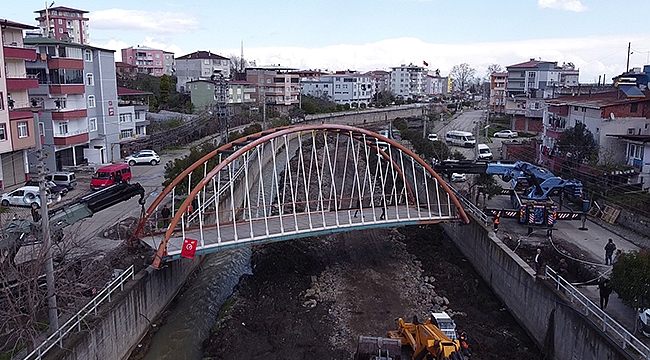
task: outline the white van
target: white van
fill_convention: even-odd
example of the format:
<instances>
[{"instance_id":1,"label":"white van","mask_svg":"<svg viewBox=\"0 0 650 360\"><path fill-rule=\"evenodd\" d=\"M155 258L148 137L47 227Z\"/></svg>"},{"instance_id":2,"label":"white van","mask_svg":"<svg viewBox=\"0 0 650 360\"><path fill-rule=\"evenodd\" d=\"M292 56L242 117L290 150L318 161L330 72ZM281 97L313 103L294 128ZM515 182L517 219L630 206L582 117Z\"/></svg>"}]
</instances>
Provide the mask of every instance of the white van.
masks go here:
<instances>
[{"instance_id":1,"label":"white van","mask_svg":"<svg viewBox=\"0 0 650 360\"><path fill-rule=\"evenodd\" d=\"M478 152L477 159L480 160L491 160L493 159L493 155L489 147L485 144L478 144Z\"/></svg>"},{"instance_id":2,"label":"white van","mask_svg":"<svg viewBox=\"0 0 650 360\"><path fill-rule=\"evenodd\" d=\"M469 132L452 130L447 132L445 136L445 139L448 144L459 146L470 147L474 147L476 144L476 140L473 134Z\"/></svg>"}]
</instances>

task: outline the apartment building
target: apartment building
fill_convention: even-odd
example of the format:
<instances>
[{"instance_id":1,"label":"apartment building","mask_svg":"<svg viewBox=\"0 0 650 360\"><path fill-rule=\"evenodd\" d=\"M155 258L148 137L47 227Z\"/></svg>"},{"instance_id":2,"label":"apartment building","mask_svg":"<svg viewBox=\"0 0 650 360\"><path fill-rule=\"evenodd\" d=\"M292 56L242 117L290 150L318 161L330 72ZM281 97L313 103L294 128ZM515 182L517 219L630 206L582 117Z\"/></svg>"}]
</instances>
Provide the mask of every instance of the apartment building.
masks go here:
<instances>
[{"instance_id":1,"label":"apartment building","mask_svg":"<svg viewBox=\"0 0 650 360\"><path fill-rule=\"evenodd\" d=\"M35 146L35 136L33 115L28 93L29 89L39 88L38 81L27 76L25 61L35 61L37 56L36 51L24 47L23 30L35 30L37 27L18 23L0 18L0 36L2 40L2 46L0 50L0 159L1 163L0 172L0 188L24 183L29 178L28 149Z\"/></svg>"},{"instance_id":2,"label":"apartment building","mask_svg":"<svg viewBox=\"0 0 650 360\"><path fill-rule=\"evenodd\" d=\"M71 42L79 44L89 44L90 39L88 22L89 18L85 17L88 11L59 6L60 7L48 7L44 9L35 11L39 15L34 19L39 22L39 26L42 36L56 39L62 41Z\"/></svg>"},{"instance_id":3,"label":"apartment building","mask_svg":"<svg viewBox=\"0 0 650 360\"><path fill-rule=\"evenodd\" d=\"M544 99L550 99L556 97L560 94L560 88L576 86L579 73L571 63L558 66L557 62L553 62L530 59L529 61L505 67L507 71L506 94L505 113L514 117L510 128L514 130L539 133L543 130L542 119L544 107Z\"/></svg>"},{"instance_id":4,"label":"apartment building","mask_svg":"<svg viewBox=\"0 0 650 360\"><path fill-rule=\"evenodd\" d=\"M195 80L187 83L187 87L191 93L191 101L196 111L210 109L215 103L217 99L218 88L219 82L211 80ZM256 99L255 95L256 91L256 84L247 81L239 80L235 80L226 82L226 98L225 100L227 105L234 105L235 107L248 104L256 104ZM239 112L235 109L233 109L235 113Z\"/></svg>"},{"instance_id":5,"label":"apartment building","mask_svg":"<svg viewBox=\"0 0 650 360\"><path fill-rule=\"evenodd\" d=\"M627 87L620 87L616 90L604 93L587 94L576 96L570 96L546 100L548 106L544 109L544 129L542 139L541 160L548 161L557 154L556 144L565 129L573 127L578 123L583 123L593 135L595 140L600 145L600 161L607 159L614 162L632 166L637 173L634 181L641 182L650 186L650 90L641 91L636 85Z\"/></svg>"},{"instance_id":6,"label":"apartment building","mask_svg":"<svg viewBox=\"0 0 650 360\"><path fill-rule=\"evenodd\" d=\"M136 67L138 72L154 76L161 76L165 74L169 76L173 75L174 63L174 59L173 54L162 50L146 47L137 46L136 48L132 47L121 49L122 62Z\"/></svg>"},{"instance_id":7,"label":"apartment building","mask_svg":"<svg viewBox=\"0 0 650 360\"><path fill-rule=\"evenodd\" d=\"M373 95L386 91L390 91L390 72L382 70L373 70L375 71L370 71L364 74L370 78L372 83L373 89L372 88Z\"/></svg>"},{"instance_id":8,"label":"apartment building","mask_svg":"<svg viewBox=\"0 0 650 360\"><path fill-rule=\"evenodd\" d=\"M208 51L198 51L180 57L175 60L177 83L177 92L190 92L186 85L189 81L200 80L210 80L213 75L220 74L226 79L230 79L230 59Z\"/></svg>"},{"instance_id":9,"label":"apartment building","mask_svg":"<svg viewBox=\"0 0 650 360\"><path fill-rule=\"evenodd\" d=\"M425 91L426 95L432 96L439 95L444 95L448 94L448 84L449 82L447 77L443 77L438 74L433 74L429 73L426 77L425 84Z\"/></svg>"},{"instance_id":10,"label":"apartment building","mask_svg":"<svg viewBox=\"0 0 650 360\"><path fill-rule=\"evenodd\" d=\"M344 72L333 74L320 76L319 78L305 79L300 81L303 94L321 98L326 98L338 104L347 105L354 107L364 107L371 103L373 98L373 82L371 77L364 74Z\"/></svg>"},{"instance_id":11,"label":"apartment building","mask_svg":"<svg viewBox=\"0 0 650 360\"><path fill-rule=\"evenodd\" d=\"M46 159L46 165L50 171L61 170L65 166L75 166L86 162L93 163L106 163L120 159L119 142L118 102L114 51L42 37L25 38L25 45L35 50L37 54L36 61L27 63L27 76L38 79L38 88L28 90L30 99L36 101L42 108L39 127L42 134L43 147L49 155ZM30 154L29 163L36 162L35 154Z\"/></svg>"},{"instance_id":12,"label":"apartment building","mask_svg":"<svg viewBox=\"0 0 650 360\"><path fill-rule=\"evenodd\" d=\"M396 97L400 97L405 100L410 99L414 100L426 96L426 82L427 70L426 68L410 64L408 65L402 65L399 67L392 67L390 77L390 90Z\"/></svg>"},{"instance_id":13,"label":"apartment building","mask_svg":"<svg viewBox=\"0 0 650 360\"><path fill-rule=\"evenodd\" d=\"M149 110L149 98L154 93L118 87L117 89L118 101L119 123L119 133L120 143L133 139L143 137L147 135L147 127L150 123L146 116Z\"/></svg>"},{"instance_id":14,"label":"apartment building","mask_svg":"<svg viewBox=\"0 0 650 360\"><path fill-rule=\"evenodd\" d=\"M505 114L506 94L506 89L507 85L508 73L506 72L493 72L490 76L490 88L489 107L489 111L493 113L501 114Z\"/></svg>"},{"instance_id":15,"label":"apartment building","mask_svg":"<svg viewBox=\"0 0 650 360\"><path fill-rule=\"evenodd\" d=\"M299 104L299 98L301 89L299 75L295 73L296 69L270 66L264 67L250 67L246 69L246 81L255 84L258 90L255 94L257 104L266 104L267 108L270 107L285 115L291 107Z\"/></svg>"}]
</instances>

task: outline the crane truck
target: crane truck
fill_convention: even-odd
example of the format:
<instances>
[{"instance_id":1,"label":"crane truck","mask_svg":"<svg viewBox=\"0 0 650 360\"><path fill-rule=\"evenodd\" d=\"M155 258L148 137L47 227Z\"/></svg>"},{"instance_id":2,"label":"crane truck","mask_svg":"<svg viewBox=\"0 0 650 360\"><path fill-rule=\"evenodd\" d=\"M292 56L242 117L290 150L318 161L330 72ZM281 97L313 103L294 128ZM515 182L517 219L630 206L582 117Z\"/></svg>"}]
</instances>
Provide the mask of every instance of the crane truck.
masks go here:
<instances>
[{"instance_id":1,"label":"crane truck","mask_svg":"<svg viewBox=\"0 0 650 360\"><path fill-rule=\"evenodd\" d=\"M121 202L126 201L137 195L140 195L139 204L144 207L145 201L145 190L139 183L131 183L121 182L82 197L71 203L56 207L48 210L50 230L53 242L60 241L63 236L62 229L85 218L91 217L98 212ZM42 238L41 231L41 220L35 222L23 219L15 219L6 227L4 237L0 239L0 265L14 262L15 257L22 246L28 243L36 243Z\"/></svg>"},{"instance_id":2,"label":"crane truck","mask_svg":"<svg viewBox=\"0 0 650 360\"><path fill-rule=\"evenodd\" d=\"M512 209L485 209L486 213L507 218L516 218L522 224L534 225L534 224L552 227L557 219L580 219L580 213L558 211L558 207L550 196L569 196L575 198L582 198L583 184L577 180L565 180L555 175L547 169L524 161L510 162L497 161L493 162L487 162L463 160L446 160L434 165L434 170L439 173L449 175L453 173L474 174L484 174L499 175L503 181L510 183L512 189L504 189L505 193L510 193Z\"/></svg>"},{"instance_id":3,"label":"crane truck","mask_svg":"<svg viewBox=\"0 0 650 360\"><path fill-rule=\"evenodd\" d=\"M451 339L429 319L424 323L418 323L416 318L412 323L406 323L402 318L398 318L398 330L388 332L387 338L360 336L354 360L402 360L401 347L408 346L412 351L412 360L428 359L443 360L463 360L464 358L461 354L461 345L459 340Z\"/></svg>"}]
</instances>

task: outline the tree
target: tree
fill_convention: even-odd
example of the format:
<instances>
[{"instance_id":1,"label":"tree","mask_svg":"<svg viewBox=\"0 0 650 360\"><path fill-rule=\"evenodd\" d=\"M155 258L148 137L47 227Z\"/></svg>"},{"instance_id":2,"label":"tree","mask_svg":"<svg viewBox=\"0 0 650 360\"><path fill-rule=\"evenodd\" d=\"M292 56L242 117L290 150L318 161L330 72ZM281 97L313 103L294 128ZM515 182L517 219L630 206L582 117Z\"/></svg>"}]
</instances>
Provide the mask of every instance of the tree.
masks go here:
<instances>
[{"instance_id":1,"label":"tree","mask_svg":"<svg viewBox=\"0 0 650 360\"><path fill-rule=\"evenodd\" d=\"M599 147L594 138L590 130L582 123L578 123L573 127L569 128L564 131L557 142L557 149L561 152L565 154L568 159L576 164L580 164L585 162L590 163L595 163L598 158Z\"/></svg>"},{"instance_id":2,"label":"tree","mask_svg":"<svg viewBox=\"0 0 650 360\"><path fill-rule=\"evenodd\" d=\"M473 78L475 73L475 69L471 68L469 64L463 63L459 65L454 65L451 70L449 75L460 87L460 91L464 92L466 87Z\"/></svg>"},{"instance_id":3,"label":"tree","mask_svg":"<svg viewBox=\"0 0 650 360\"><path fill-rule=\"evenodd\" d=\"M624 253L620 255L612 270L612 288L618 295L625 304L633 308L645 308L650 307L650 252L645 251L635 252Z\"/></svg>"},{"instance_id":4,"label":"tree","mask_svg":"<svg viewBox=\"0 0 650 360\"><path fill-rule=\"evenodd\" d=\"M485 79L488 80L490 79L492 73L498 72L502 72L503 71L501 65L494 63L496 64L491 64L487 67Z\"/></svg>"},{"instance_id":5,"label":"tree","mask_svg":"<svg viewBox=\"0 0 650 360\"><path fill-rule=\"evenodd\" d=\"M162 107L166 107L169 103L170 99L171 87L171 82L168 75L164 74L163 74L160 79L160 84L159 103Z\"/></svg>"},{"instance_id":6,"label":"tree","mask_svg":"<svg viewBox=\"0 0 650 360\"><path fill-rule=\"evenodd\" d=\"M242 57L231 54L230 57L230 75L232 79L237 80L246 80L246 75L245 70L248 66L248 62Z\"/></svg>"}]
</instances>

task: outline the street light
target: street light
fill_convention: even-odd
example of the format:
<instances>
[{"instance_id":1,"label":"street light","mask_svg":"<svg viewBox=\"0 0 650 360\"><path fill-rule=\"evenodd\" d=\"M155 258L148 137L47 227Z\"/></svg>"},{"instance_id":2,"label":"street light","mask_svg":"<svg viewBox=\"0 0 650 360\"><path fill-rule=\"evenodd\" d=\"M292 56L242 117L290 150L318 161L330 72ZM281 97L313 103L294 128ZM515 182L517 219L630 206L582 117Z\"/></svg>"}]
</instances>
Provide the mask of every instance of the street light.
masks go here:
<instances>
[{"instance_id":1,"label":"street light","mask_svg":"<svg viewBox=\"0 0 650 360\"><path fill-rule=\"evenodd\" d=\"M51 243L49 224L49 218L47 202L47 194L45 184L45 178L46 170L44 161L45 157L41 141L40 131L34 130L35 138L36 152L38 161L37 170L37 178L39 185L39 193L41 209L41 218L43 242L46 252L45 266L48 304L48 315L51 333L59 329L55 287L53 261L53 253ZM39 108L36 100L32 99L31 101L34 124L34 129L39 129Z\"/></svg>"}]
</instances>

